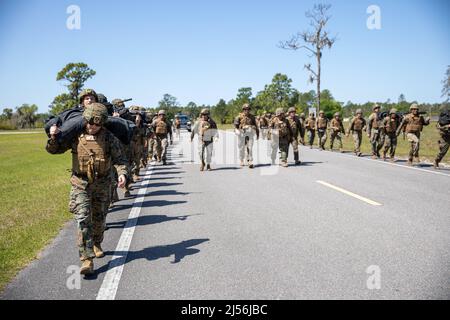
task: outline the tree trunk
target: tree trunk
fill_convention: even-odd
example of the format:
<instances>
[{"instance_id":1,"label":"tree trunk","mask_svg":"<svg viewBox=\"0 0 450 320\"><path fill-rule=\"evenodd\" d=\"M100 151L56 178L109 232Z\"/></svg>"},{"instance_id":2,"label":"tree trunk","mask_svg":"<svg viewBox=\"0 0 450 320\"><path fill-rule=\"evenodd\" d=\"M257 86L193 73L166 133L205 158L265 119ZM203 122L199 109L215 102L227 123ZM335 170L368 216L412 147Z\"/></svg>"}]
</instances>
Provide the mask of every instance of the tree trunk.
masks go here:
<instances>
[{"instance_id":1,"label":"tree trunk","mask_svg":"<svg viewBox=\"0 0 450 320\"><path fill-rule=\"evenodd\" d=\"M320 48L317 47L317 66L318 70L317 75L317 115L319 114L320 110L320 95L321 75L321 53Z\"/></svg>"}]
</instances>

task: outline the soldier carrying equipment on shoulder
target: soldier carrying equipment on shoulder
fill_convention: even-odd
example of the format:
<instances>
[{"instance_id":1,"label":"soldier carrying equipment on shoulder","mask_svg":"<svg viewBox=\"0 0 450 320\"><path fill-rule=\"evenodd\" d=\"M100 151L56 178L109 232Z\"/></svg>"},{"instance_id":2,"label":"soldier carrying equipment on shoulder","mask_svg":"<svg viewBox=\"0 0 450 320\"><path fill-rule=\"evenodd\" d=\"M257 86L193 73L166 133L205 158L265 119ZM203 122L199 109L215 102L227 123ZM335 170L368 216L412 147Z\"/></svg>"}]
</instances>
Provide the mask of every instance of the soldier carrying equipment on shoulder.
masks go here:
<instances>
[{"instance_id":1,"label":"soldier carrying equipment on shoulder","mask_svg":"<svg viewBox=\"0 0 450 320\"><path fill-rule=\"evenodd\" d=\"M319 111L319 116L316 121L316 127L318 138L318 142L319 150L323 151L324 149L325 151L325 145L327 138L327 134L328 120L325 116L325 115L324 111Z\"/></svg>"},{"instance_id":2,"label":"soldier carrying equipment on shoulder","mask_svg":"<svg viewBox=\"0 0 450 320\"><path fill-rule=\"evenodd\" d=\"M420 136L424 126L430 125L430 119L428 116L426 119L421 115L419 113L419 109L418 104L415 103L410 106L410 113L405 116L402 121L397 131L397 137L402 131L406 133L406 136L411 145L410 150L408 161L408 165L413 165L413 157L419 164L420 160L419 158L420 142Z\"/></svg>"},{"instance_id":3,"label":"soldier carrying equipment on shoulder","mask_svg":"<svg viewBox=\"0 0 450 320\"><path fill-rule=\"evenodd\" d=\"M304 113L301 113L299 117L300 122L302 130L300 132L300 143L305 146L305 137L306 131L305 127L306 123L306 118Z\"/></svg>"},{"instance_id":4,"label":"soldier carrying equipment on shoulder","mask_svg":"<svg viewBox=\"0 0 450 320\"><path fill-rule=\"evenodd\" d=\"M168 138L170 135L170 144L173 144L172 129L172 124L166 118L166 114L165 110L160 110L158 113L158 118L153 121L152 126L153 132L155 133L156 143L157 162L163 161L163 165L167 165L167 149L169 144L168 142Z\"/></svg>"},{"instance_id":5,"label":"soldier carrying equipment on shoulder","mask_svg":"<svg viewBox=\"0 0 450 320\"><path fill-rule=\"evenodd\" d=\"M341 134L345 134L345 130L343 124L343 123L340 117L340 113L336 112L333 119L331 120L330 127L331 134L330 135L330 149L332 152L335 139L338 140L340 153L341 152L343 152L343 147Z\"/></svg>"},{"instance_id":6,"label":"soldier carrying equipment on shoulder","mask_svg":"<svg viewBox=\"0 0 450 320\"><path fill-rule=\"evenodd\" d=\"M211 163L213 150L213 146L214 140L218 140L218 133L217 126L213 119L210 117L210 113L208 109L202 109L199 120L195 123L191 133L191 142L193 141L195 134L198 134L199 142L198 150L201 162L200 171L204 171L206 164L206 170L211 171Z\"/></svg>"},{"instance_id":7,"label":"soldier carrying equipment on shoulder","mask_svg":"<svg viewBox=\"0 0 450 320\"><path fill-rule=\"evenodd\" d=\"M397 109L394 108L390 110L388 117L387 115L383 120L383 125L385 133L386 140L384 149L383 154L383 160L386 160L386 156L388 151L390 150L390 161L395 163L395 155L397 144L397 136L396 132L400 124L400 119L397 113Z\"/></svg>"},{"instance_id":8,"label":"soldier carrying equipment on shoulder","mask_svg":"<svg viewBox=\"0 0 450 320\"><path fill-rule=\"evenodd\" d=\"M272 154L271 156L272 164L275 164L276 154L279 148L280 154L280 165L284 167L288 167L287 158L288 160L289 145L293 140L293 136L289 121L285 116L284 110L281 108L277 108L275 117L271 121L269 125L269 138L272 142Z\"/></svg>"},{"instance_id":9,"label":"soldier carrying equipment on shoulder","mask_svg":"<svg viewBox=\"0 0 450 320\"><path fill-rule=\"evenodd\" d=\"M354 140L354 152L359 158L362 154L360 150L361 145L362 141L362 131L366 129L366 120L363 118L361 109L357 109L355 115L350 124L349 128L347 132L347 136L349 136L351 132Z\"/></svg>"},{"instance_id":10,"label":"soldier carrying equipment on shoulder","mask_svg":"<svg viewBox=\"0 0 450 320\"><path fill-rule=\"evenodd\" d=\"M103 258L104 254L101 245L103 237L105 222L105 215L109 205L111 177L111 166L115 165L118 173L118 187L124 187L128 176L127 163L119 147L120 143L118 139L103 126L109 117L105 106L99 103L92 103L85 106L83 117L86 123L85 131L74 139L68 148L60 145L57 138L60 129L55 125L50 130L51 137L47 143L46 150L52 154L60 154L70 149L72 150L72 172L69 208L77 221L79 254L82 264L80 274L92 274L94 269L93 258Z\"/></svg>"},{"instance_id":11,"label":"soldier carrying equipment on shoulder","mask_svg":"<svg viewBox=\"0 0 450 320\"><path fill-rule=\"evenodd\" d=\"M299 159L299 140L304 133L304 129L299 118L296 115L296 108L292 107L288 109L288 121L291 128L292 138L291 144L293 148L294 154L295 165L298 165L302 163Z\"/></svg>"},{"instance_id":12,"label":"soldier carrying equipment on shoulder","mask_svg":"<svg viewBox=\"0 0 450 320\"><path fill-rule=\"evenodd\" d=\"M249 104L244 104L242 108L242 112L235 119L234 124L235 128L235 132L238 137L238 146L239 150L240 166L243 167L245 159L248 164L250 169L254 168L253 163L253 149L254 137L256 134L256 139L259 139L259 129L257 125L255 116L250 113L250 108Z\"/></svg>"},{"instance_id":13,"label":"soldier carrying equipment on shoulder","mask_svg":"<svg viewBox=\"0 0 450 320\"><path fill-rule=\"evenodd\" d=\"M384 144L384 138L383 123L382 125L383 120L380 115L381 108L377 103L373 107L373 113L369 117L368 122L367 133L370 140L371 145L372 149L372 158L375 159L380 158L380 151Z\"/></svg>"}]
</instances>

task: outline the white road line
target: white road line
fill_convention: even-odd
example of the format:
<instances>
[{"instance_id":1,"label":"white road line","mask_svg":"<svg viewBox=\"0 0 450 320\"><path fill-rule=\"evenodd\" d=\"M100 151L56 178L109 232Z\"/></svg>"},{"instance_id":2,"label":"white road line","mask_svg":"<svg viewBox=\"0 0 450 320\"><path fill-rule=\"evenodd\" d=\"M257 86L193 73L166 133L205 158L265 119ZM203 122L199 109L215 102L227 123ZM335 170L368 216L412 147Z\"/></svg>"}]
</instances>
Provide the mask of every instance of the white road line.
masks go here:
<instances>
[{"instance_id":1,"label":"white road line","mask_svg":"<svg viewBox=\"0 0 450 320\"><path fill-rule=\"evenodd\" d=\"M334 152L326 151L335 155L345 157L356 160L363 160L370 161L376 163L387 165L395 166L406 169L415 170L421 172L427 173L444 176L450 177L450 174L447 174L440 172L414 167L403 165L398 164L387 161L383 161L369 158L352 156L351 155ZM318 149L314 149L314 150L319 151Z\"/></svg>"},{"instance_id":2,"label":"white road line","mask_svg":"<svg viewBox=\"0 0 450 320\"><path fill-rule=\"evenodd\" d=\"M101 287L97 295L97 300L114 300L116 295L119 284L130 246L134 233L137 221L141 211L143 200L144 202L147 187L143 188L144 185L148 183L148 177L150 177L153 172L153 167L150 167L147 171L140 186L137 198L136 198L121 236L109 265Z\"/></svg>"},{"instance_id":3,"label":"white road line","mask_svg":"<svg viewBox=\"0 0 450 320\"><path fill-rule=\"evenodd\" d=\"M374 206L380 206L383 205L379 203L364 197L360 196L356 194L341 188L333 185L323 181L321 181L320 180L316 182L318 183L343 193L360 200L365 202Z\"/></svg>"}]
</instances>

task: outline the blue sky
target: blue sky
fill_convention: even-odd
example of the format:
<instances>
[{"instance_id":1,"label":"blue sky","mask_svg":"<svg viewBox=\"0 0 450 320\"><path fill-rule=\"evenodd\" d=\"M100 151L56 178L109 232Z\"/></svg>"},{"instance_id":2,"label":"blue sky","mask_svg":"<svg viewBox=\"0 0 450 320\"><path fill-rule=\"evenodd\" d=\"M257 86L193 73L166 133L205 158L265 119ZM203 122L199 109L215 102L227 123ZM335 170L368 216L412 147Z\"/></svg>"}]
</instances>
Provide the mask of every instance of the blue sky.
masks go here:
<instances>
[{"instance_id":1,"label":"blue sky","mask_svg":"<svg viewBox=\"0 0 450 320\"><path fill-rule=\"evenodd\" d=\"M222 98L229 100L234 98L239 87L252 87L255 94L270 82L275 73L286 73L293 81L293 86L304 93L316 87L307 83L308 74L303 68L304 63L313 62L304 51L287 51L276 48L279 40L288 40L292 34L310 28L304 13L319 1L234 1L192 0L188 1L24 0L0 0L0 109L19 106L23 103L37 103L40 112L45 112L53 97L67 90L62 83L56 81L56 73L70 62L85 62L98 73L85 85L103 93L110 99L133 97L133 103L148 107L155 106L165 93L173 94L183 104L193 101L199 104L215 104ZM450 1L404 0L330 0L332 18L327 28L339 38L332 50L324 52L322 87L330 89L337 100L358 102L396 100L402 92L409 101L441 102L441 81L450 62L449 27ZM74 4L81 8L81 30L66 29L67 7ZM375 4L381 8L381 30L369 30L366 26L368 6Z\"/></svg>"}]
</instances>

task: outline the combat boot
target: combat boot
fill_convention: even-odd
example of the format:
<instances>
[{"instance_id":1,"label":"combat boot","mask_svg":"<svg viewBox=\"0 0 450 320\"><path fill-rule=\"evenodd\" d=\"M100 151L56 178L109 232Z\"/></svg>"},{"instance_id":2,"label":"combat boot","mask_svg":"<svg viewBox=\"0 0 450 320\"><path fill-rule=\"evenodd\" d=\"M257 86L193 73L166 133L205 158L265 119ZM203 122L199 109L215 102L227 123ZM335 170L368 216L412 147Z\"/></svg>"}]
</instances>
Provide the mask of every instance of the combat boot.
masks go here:
<instances>
[{"instance_id":1,"label":"combat boot","mask_svg":"<svg viewBox=\"0 0 450 320\"><path fill-rule=\"evenodd\" d=\"M100 244L97 244L93 246L93 250L96 257L97 258L103 258L105 255L102 249Z\"/></svg>"},{"instance_id":2,"label":"combat boot","mask_svg":"<svg viewBox=\"0 0 450 320\"><path fill-rule=\"evenodd\" d=\"M393 157L391 157L390 160L390 162L394 163L395 162L395 158Z\"/></svg>"},{"instance_id":3,"label":"combat boot","mask_svg":"<svg viewBox=\"0 0 450 320\"><path fill-rule=\"evenodd\" d=\"M212 171L211 165L209 164L207 164L207 169L206 167L207 171Z\"/></svg>"},{"instance_id":4,"label":"combat boot","mask_svg":"<svg viewBox=\"0 0 450 320\"><path fill-rule=\"evenodd\" d=\"M385 162L387 158L386 157L386 152L383 152L383 159Z\"/></svg>"},{"instance_id":5,"label":"combat boot","mask_svg":"<svg viewBox=\"0 0 450 320\"><path fill-rule=\"evenodd\" d=\"M409 166L413 166L413 160L411 157L410 160L409 158L407 163Z\"/></svg>"},{"instance_id":6,"label":"combat boot","mask_svg":"<svg viewBox=\"0 0 450 320\"><path fill-rule=\"evenodd\" d=\"M124 197L128 198L129 197L131 196L129 189L128 191L127 189L124 193Z\"/></svg>"},{"instance_id":7,"label":"combat boot","mask_svg":"<svg viewBox=\"0 0 450 320\"><path fill-rule=\"evenodd\" d=\"M295 165L297 165L301 164L301 161L299 161L299 154L298 152L294 152L294 155Z\"/></svg>"},{"instance_id":8,"label":"combat boot","mask_svg":"<svg viewBox=\"0 0 450 320\"><path fill-rule=\"evenodd\" d=\"M254 168L254 166L252 162L249 162L249 168L252 169Z\"/></svg>"},{"instance_id":9,"label":"combat boot","mask_svg":"<svg viewBox=\"0 0 450 320\"><path fill-rule=\"evenodd\" d=\"M420 158L418 157L414 157L414 161L418 163L416 164L420 164Z\"/></svg>"},{"instance_id":10,"label":"combat boot","mask_svg":"<svg viewBox=\"0 0 450 320\"><path fill-rule=\"evenodd\" d=\"M80 274L85 275L90 275L94 273L94 267L93 258L90 258L83 261L80 270Z\"/></svg>"},{"instance_id":11,"label":"combat boot","mask_svg":"<svg viewBox=\"0 0 450 320\"><path fill-rule=\"evenodd\" d=\"M435 169L439 169L439 161L435 160L433 164L433 166Z\"/></svg>"},{"instance_id":12,"label":"combat boot","mask_svg":"<svg viewBox=\"0 0 450 320\"><path fill-rule=\"evenodd\" d=\"M281 166L287 168L288 166L288 165L287 161L282 161L281 164Z\"/></svg>"},{"instance_id":13,"label":"combat boot","mask_svg":"<svg viewBox=\"0 0 450 320\"><path fill-rule=\"evenodd\" d=\"M200 171L204 171L205 164L203 161L200 166Z\"/></svg>"}]
</instances>

